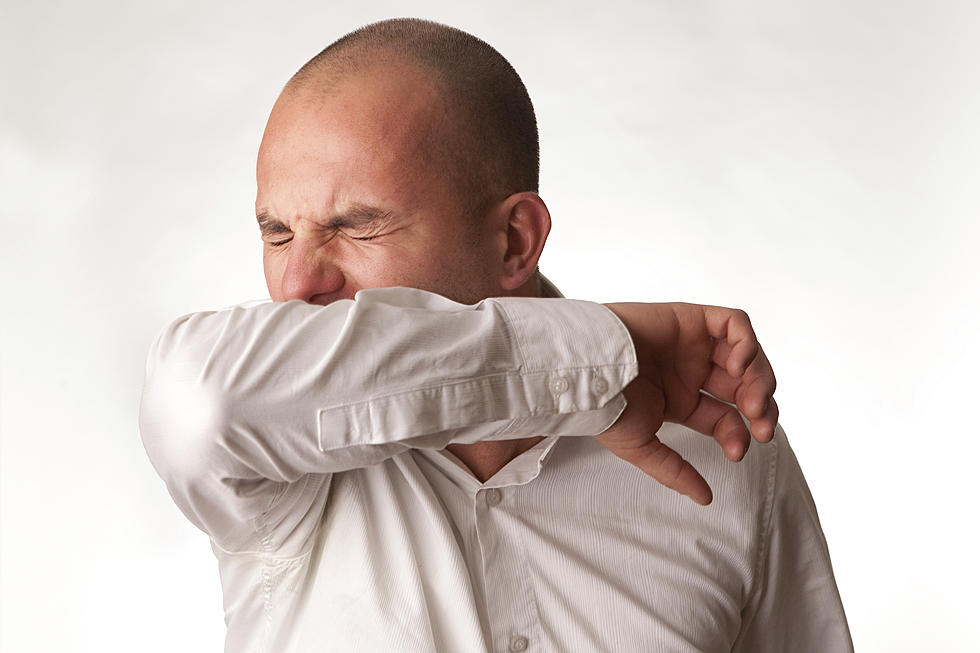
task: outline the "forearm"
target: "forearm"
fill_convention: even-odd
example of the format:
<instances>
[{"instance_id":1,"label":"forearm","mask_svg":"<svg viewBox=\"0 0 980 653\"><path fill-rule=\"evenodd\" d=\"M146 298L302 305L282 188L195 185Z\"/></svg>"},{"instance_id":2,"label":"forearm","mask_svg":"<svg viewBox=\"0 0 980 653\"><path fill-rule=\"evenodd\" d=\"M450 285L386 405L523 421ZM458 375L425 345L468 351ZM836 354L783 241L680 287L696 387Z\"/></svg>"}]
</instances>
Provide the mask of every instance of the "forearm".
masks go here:
<instances>
[{"instance_id":1,"label":"forearm","mask_svg":"<svg viewBox=\"0 0 980 653\"><path fill-rule=\"evenodd\" d=\"M308 473L328 473L371 465L413 447L442 448L449 444L541 434L594 435L612 423L623 406L620 391L637 372L629 334L612 314L597 305L567 300L501 299L466 307L432 294L405 289L379 289L324 307L297 302L270 304L186 316L168 327L150 350L141 412L141 431L149 456L176 496L187 483L197 479L294 481Z\"/></svg>"}]
</instances>

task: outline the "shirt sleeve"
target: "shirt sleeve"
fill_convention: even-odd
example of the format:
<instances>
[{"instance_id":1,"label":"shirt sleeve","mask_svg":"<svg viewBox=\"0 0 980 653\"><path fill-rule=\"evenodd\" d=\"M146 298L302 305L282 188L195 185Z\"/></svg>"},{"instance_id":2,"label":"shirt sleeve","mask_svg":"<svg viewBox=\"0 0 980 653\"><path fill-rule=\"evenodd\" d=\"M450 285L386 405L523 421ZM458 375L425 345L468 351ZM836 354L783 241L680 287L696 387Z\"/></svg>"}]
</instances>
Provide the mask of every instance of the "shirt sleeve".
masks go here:
<instances>
[{"instance_id":1,"label":"shirt sleeve","mask_svg":"<svg viewBox=\"0 0 980 653\"><path fill-rule=\"evenodd\" d=\"M742 630L733 648L733 653L854 653L845 614L834 577L828 547L820 525L815 505L797 460L780 426L775 437L776 455L769 481L770 490L754 585L747 606L743 612Z\"/></svg>"},{"instance_id":2,"label":"shirt sleeve","mask_svg":"<svg viewBox=\"0 0 980 653\"><path fill-rule=\"evenodd\" d=\"M609 309L597 304L565 299L498 298L467 306L421 290L401 288L363 290L354 298L319 307L301 302L270 303L185 315L162 332L149 351L140 414L140 429L146 451L179 507L189 519L221 544L220 533L263 518L277 502L302 500L311 475L322 475L373 465L412 448L443 448L449 444L540 435L596 435L612 425L626 404L620 391L638 372L629 332Z\"/></svg>"}]
</instances>

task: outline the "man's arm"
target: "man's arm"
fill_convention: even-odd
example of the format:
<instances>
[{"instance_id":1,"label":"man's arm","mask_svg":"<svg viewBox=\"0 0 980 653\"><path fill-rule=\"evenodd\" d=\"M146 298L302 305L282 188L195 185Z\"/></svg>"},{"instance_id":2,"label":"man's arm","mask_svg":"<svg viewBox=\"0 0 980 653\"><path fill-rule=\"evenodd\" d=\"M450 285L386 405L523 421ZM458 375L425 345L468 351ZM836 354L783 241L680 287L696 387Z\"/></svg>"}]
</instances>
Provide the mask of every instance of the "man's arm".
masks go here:
<instances>
[{"instance_id":1,"label":"man's arm","mask_svg":"<svg viewBox=\"0 0 980 653\"><path fill-rule=\"evenodd\" d=\"M149 353L140 420L141 434L151 460L185 515L224 546L239 548L251 531L242 525L263 523L278 502L308 499L289 496L307 475L319 475L372 465L409 449L542 434L595 435L613 423L626 403L619 393L638 370L631 341L621 322L602 305L566 300L500 299L467 307L416 289L391 288L363 291L355 301L339 301L325 307L293 301L191 315L176 321L161 334Z\"/></svg>"},{"instance_id":2,"label":"man's arm","mask_svg":"<svg viewBox=\"0 0 980 653\"><path fill-rule=\"evenodd\" d=\"M835 580L828 548L808 486L785 434L780 428L774 440L775 454L766 503L766 516L758 546L755 580L743 612L742 628L733 648L733 653L777 653L785 651L804 653L853 653L853 647L845 614Z\"/></svg>"},{"instance_id":3,"label":"man's arm","mask_svg":"<svg viewBox=\"0 0 980 653\"><path fill-rule=\"evenodd\" d=\"M763 410L772 396L765 383L744 383L744 379L766 377L757 368L761 353L745 315L728 309L682 305L614 305L611 311L591 303L566 300L493 299L470 308L416 289L377 289L326 307L290 302L191 315L172 324L151 348L141 411L141 430L148 455L186 516L212 536L227 526L229 501L234 504L234 522L247 523L267 513L289 485L309 474L324 474L372 465L408 449L539 435L595 435L609 429L626 404L621 392L638 371L631 336L644 354L639 368L647 391L636 401L641 419L630 419L626 440L617 440L613 428L605 445L662 482L705 502L689 485L701 477L674 454L662 446L651 456L649 443L665 418L677 420L718 438L735 460L749 437L703 421L701 387L730 402L740 387L753 387L736 398L742 411ZM716 402L718 415L738 414L729 406Z\"/></svg>"}]
</instances>

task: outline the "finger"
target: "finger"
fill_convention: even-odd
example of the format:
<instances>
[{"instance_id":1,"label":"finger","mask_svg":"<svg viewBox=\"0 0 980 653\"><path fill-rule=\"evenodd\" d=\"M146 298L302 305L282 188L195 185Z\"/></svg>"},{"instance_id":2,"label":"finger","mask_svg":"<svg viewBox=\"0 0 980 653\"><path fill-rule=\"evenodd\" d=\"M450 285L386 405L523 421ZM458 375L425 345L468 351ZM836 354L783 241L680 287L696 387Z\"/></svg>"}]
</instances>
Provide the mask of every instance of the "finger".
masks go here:
<instances>
[{"instance_id":1,"label":"finger","mask_svg":"<svg viewBox=\"0 0 980 653\"><path fill-rule=\"evenodd\" d=\"M724 364L725 369L734 377L741 376L743 372L755 358L759 349L759 344L748 316L743 310L720 307L704 306L704 317L710 336L724 341L732 348Z\"/></svg>"},{"instance_id":2,"label":"finger","mask_svg":"<svg viewBox=\"0 0 980 653\"><path fill-rule=\"evenodd\" d=\"M736 403L747 417L756 418L764 415L775 391L777 383L771 366L763 350L759 349L757 355L741 377L732 377L724 367L730 347L726 342L719 342L712 357L714 363L703 386L705 390L729 403Z\"/></svg>"},{"instance_id":3,"label":"finger","mask_svg":"<svg viewBox=\"0 0 980 653\"><path fill-rule=\"evenodd\" d=\"M696 469L677 452L661 442L658 438L654 437L642 447L631 452L628 457L617 454L665 486L686 496L701 505L708 505L712 500L712 492L707 482Z\"/></svg>"},{"instance_id":4,"label":"finger","mask_svg":"<svg viewBox=\"0 0 980 653\"><path fill-rule=\"evenodd\" d=\"M706 380L703 385L704 390L725 401L734 404L737 390L743 383L742 379L733 377L722 367L713 364Z\"/></svg>"},{"instance_id":5,"label":"finger","mask_svg":"<svg viewBox=\"0 0 980 653\"><path fill-rule=\"evenodd\" d=\"M731 355L732 349L731 345L725 339L716 339L712 352L711 361L725 370L728 359Z\"/></svg>"},{"instance_id":6,"label":"finger","mask_svg":"<svg viewBox=\"0 0 980 653\"><path fill-rule=\"evenodd\" d=\"M697 503L705 505L711 501L711 491L703 477L675 451L661 442L655 434L663 423L664 402L662 393L646 379L638 377L622 391L627 400L626 409L614 425L595 438L616 455L668 487L689 497Z\"/></svg>"},{"instance_id":7,"label":"finger","mask_svg":"<svg viewBox=\"0 0 980 653\"><path fill-rule=\"evenodd\" d=\"M778 420L779 411L775 399L772 399L764 417L751 420L750 426L753 437L760 442L770 442L774 436Z\"/></svg>"},{"instance_id":8,"label":"finger","mask_svg":"<svg viewBox=\"0 0 980 653\"><path fill-rule=\"evenodd\" d=\"M777 384L772 368L763 350L759 349L757 356L748 367L742 378L742 383L736 389L734 402L742 413L751 419L764 417L772 401Z\"/></svg>"},{"instance_id":9,"label":"finger","mask_svg":"<svg viewBox=\"0 0 980 653\"><path fill-rule=\"evenodd\" d=\"M715 439L722 448L728 460L737 461L742 459L747 451L750 441L749 430L736 409L702 392L699 401L693 412L685 419L681 423L686 426Z\"/></svg>"}]
</instances>

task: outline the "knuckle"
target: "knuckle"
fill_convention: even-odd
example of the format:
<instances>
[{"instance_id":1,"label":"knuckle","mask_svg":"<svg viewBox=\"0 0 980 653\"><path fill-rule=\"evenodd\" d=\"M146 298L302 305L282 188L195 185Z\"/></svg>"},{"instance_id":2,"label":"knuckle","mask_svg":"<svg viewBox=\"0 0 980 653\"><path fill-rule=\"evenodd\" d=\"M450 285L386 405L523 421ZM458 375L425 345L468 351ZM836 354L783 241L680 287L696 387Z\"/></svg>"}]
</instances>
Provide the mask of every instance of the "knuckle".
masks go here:
<instances>
[{"instance_id":1,"label":"knuckle","mask_svg":"<svg viewBox=\"0 0 980 653\"><path fill-rule=\"evenodd\" d=\"M680 479L685 467L685 463L682 457L676 452L666 447L662 448L667 450L662 457L658 465L658 480L667 485L671 486L677 483Z\"/></svg>"}]
</instances>

